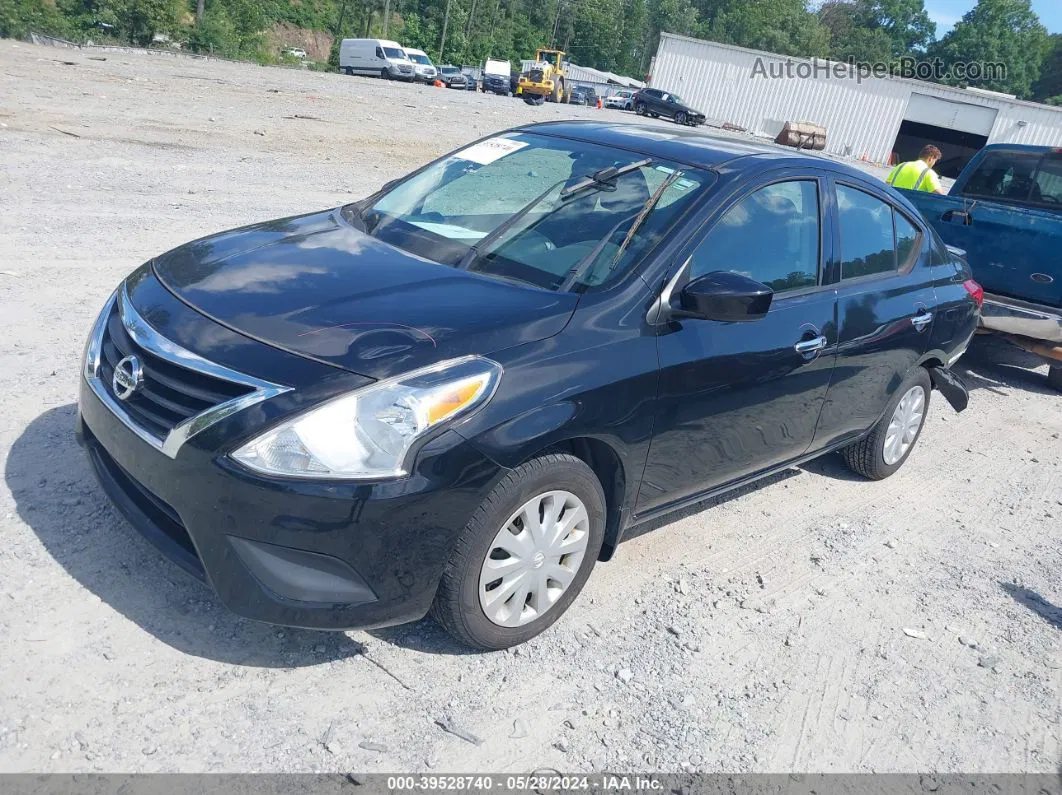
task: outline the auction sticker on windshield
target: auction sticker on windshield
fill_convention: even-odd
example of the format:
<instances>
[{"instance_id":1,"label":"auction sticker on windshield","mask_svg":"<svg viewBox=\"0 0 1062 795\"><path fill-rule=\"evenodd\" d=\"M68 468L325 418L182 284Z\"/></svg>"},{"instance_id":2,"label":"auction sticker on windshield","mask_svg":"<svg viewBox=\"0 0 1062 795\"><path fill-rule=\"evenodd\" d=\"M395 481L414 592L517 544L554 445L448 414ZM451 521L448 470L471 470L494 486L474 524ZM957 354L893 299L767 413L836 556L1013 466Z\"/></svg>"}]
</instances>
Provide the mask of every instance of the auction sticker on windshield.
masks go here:
<instances>
[{"instance_id":1,"label":"auction sticker on windshield","mask_svg":"<svg viewBox=\"0 0 1062 795\"><path fill-rule=\"evenodd\" d=\"M456 157L482 165L486 165L527 146L527 143L508 138L499 137L482 141L468 148L456 153Z\"/></svg>"}]
</instances>

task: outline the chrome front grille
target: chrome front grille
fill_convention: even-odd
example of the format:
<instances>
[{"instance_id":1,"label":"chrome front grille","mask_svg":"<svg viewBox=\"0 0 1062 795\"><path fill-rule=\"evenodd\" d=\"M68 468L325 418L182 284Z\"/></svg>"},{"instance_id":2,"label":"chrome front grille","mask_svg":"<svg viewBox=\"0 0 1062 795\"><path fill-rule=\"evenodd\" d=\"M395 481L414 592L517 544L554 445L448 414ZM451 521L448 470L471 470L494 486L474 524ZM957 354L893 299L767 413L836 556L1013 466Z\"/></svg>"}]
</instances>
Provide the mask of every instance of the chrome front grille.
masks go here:
<instances>
[{"instance_id":1,"label":"chrome front grille","mask_svg":"<svg viewBox=\"0 0 1062 795\"><path fill-rule=\"evenodd\" d=\"M134 309L123 286L107 303L94 325L86 351L83 374L95 394L121 421L142 439L173 458L188 439L236 412L290 390L285 387L244 374L207 360L159 335ZM135 387L131 389L114 375L117 368L127 375L135 370Z\"/></svg>"},{"instance_id":2,"label":"chrome front grille","mask_svg":"<svg viewBox=\"0 0 1062 795\"><path fill-rule=\"evenodd\" d=\"M253 387L218 378L173 364L134 342L126 330L116 306L111 312L104 329L102 340L102 358L100 364L100 378L105 389L118 400L113 384L114 369L124 357L135 356L142 364L143 386L123 401L124 407L135 421L158 438L163 438L176 426L194 416L253 391Z\"/></svg>"}]
</instances>

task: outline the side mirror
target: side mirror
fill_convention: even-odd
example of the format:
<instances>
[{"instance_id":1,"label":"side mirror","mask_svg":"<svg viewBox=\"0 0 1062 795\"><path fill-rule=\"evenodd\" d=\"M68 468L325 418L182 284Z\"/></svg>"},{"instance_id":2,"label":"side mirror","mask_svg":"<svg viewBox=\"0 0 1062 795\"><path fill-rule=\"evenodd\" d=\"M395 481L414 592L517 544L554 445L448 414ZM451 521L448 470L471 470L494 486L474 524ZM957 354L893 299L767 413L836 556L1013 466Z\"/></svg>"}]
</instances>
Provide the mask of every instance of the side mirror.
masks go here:
<instances>
[{"instance_id":1,"label":"side mirror","mask_svg":"<svg viewBox=\"0 0 1062 795\"><path fill-rule=\"evenodd\" d=\"M672 316L678 318L684 317L727 322L747 322L761 319L768 313L773 297L773 290L764 284L737 273L726 271L717 271L699 277L690 281L682 290L679 297L680 309L672 312Z\"/></svg>"}]
</instances>

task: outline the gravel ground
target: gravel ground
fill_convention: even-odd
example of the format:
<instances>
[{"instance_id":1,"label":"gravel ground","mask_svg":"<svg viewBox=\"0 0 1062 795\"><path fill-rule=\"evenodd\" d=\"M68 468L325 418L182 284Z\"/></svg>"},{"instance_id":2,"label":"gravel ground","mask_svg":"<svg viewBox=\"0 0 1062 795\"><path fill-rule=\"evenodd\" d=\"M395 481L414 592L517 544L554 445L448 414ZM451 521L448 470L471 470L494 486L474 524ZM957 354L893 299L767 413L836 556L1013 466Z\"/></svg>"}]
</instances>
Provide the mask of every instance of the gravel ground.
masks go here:
<instances>
[{"instance_id":1,"label":"gravel ground","mask_svg":"<svg viewBox=\"0 0 1062 795\"><path fill-rule=\"evenodd\" d=\"M591 770L1053 772L1059 767L1062 666L1062 512L1060 396L1043 387L1043 373L1004 346L977 341L959 368L973 389L970 410L958 416L936 398L919 447L900 474L879 484L857 480L833 455L643 529L595 572L582 596L553 631L509 653L468 654L429 621L390 630L333 634L283 630L238 619L140 539L106 503L71 437L79 355L92 317L119 279L151 255L191 238L247 222L340 204L477 135L527 121L563 117L619 118L619 113L555 106L532 108L513 100L333 75L143 55L58 50L0 41L0 435L0 771L470 771Z\"/></svg>"}]
</instances>

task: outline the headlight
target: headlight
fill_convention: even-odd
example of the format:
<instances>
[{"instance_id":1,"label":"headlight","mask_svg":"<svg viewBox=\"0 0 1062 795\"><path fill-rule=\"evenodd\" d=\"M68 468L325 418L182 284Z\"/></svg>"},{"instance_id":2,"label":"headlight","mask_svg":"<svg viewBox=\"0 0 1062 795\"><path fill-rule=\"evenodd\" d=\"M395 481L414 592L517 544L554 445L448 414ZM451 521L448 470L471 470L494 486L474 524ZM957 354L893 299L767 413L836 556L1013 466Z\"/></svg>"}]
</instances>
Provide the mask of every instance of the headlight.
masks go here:
<instances>
[{"instance_id":1,"label":"headlight","mask_svg":"<svg viewBox=\"0 0 1062 795\"><path fill-rule=\"evenodd\" d=\"M502 366L485 358L468 356L439 363L353 392L327 402L266 432L232 453L233 458L252 470L271 475L329 479L377 479L406 475L406 458L415 442L432 429L483 406L494 394L502 374Z\"/></svg>"},{"instance_id":2,"label":"headlight","mask_svg":"<svg viewBox=\"0 0 1062 795\"><path fill-rule=\"evenodd\" d=\"M84 347L82 361L83 374L86 379L97 377L102 351L102 341L103 331L109 319L112 308L118 294L119 287L110 296L97 316L90 331Z\"/></svg>"}]
</instances>

